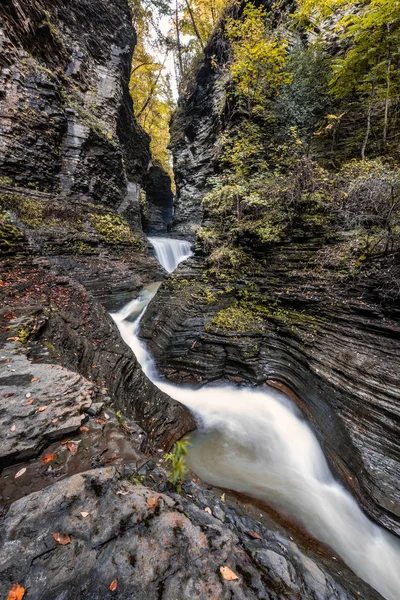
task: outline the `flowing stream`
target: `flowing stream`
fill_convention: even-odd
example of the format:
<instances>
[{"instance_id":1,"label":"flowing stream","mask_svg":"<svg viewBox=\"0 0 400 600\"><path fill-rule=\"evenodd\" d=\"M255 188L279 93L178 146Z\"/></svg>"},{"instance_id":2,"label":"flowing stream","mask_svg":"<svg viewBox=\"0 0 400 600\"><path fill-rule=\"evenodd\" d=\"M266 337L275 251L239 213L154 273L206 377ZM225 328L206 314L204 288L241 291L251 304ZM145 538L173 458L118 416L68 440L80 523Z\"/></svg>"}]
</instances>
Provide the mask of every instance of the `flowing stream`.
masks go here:
<instances>
[{"instance_id":1,"label":"flowing stream","mask_svg":"<svg viewBox=\"0 0 400 600\"><path fill-rule=\"evenodd\" d=\"M119 312L112 315L124 340L133 350L146 375L162 390L188 407L196 418L198 430L192 438L188 461L191 468L204 481L253 496L279 508L303 524L314 537L332 547L357 575L366 581L388 600L400 600L400 543L397 538L368 519L350 494L333 477L321 448L312 430L294 403L279 392L267 392L227 385L219 386L209 385L196 389L174 385L160 378L152 358L145 345L138 337L141 316L160 285L152 284L144 289L140 297L132 301ZM190 255L190 245L180 240L149 238L162 265L169 272Z\"/></svg>"}]
</instances>

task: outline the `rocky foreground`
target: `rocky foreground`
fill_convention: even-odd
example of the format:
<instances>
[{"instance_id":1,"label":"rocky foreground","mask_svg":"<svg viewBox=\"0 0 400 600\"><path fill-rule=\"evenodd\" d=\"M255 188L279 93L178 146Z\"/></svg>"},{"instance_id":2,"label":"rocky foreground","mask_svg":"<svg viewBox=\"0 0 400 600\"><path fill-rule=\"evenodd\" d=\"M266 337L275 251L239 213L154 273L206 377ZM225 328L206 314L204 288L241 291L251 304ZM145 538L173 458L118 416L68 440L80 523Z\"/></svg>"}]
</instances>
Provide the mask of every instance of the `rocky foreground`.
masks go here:
<instances>
[{"instance_id":1,"label":"rocky foreground","mask_svg":"<svg viewBox=\"0 0 400 600\"><path fill-rule=\"evenodd\" d=\"M135 123L128 88L129 66L135 41L126 0L33 1L11 0L1 4L0 181L0 422L2 433L0 445L0 587L2 599L17 585L28 600L102 599L106 597L166 599L247 598L376 599L379 595L358 579L328 549L313 545L300 531L279 523L251 503L208 488L189 475L180 495L169 482L163 456L176 440L195 427L191 416L184 407L164 395L145 377L130 349L123 343L108 311L118 309L145 285L167 277L150 253L142 229L138 196L140 186L148 192L148 201L156 206L150 229L157 228L171 196L153 197L155 178L147 137ZM198 352L204 347L197 339L190 346Z\"/></svg>"}]
</instances>

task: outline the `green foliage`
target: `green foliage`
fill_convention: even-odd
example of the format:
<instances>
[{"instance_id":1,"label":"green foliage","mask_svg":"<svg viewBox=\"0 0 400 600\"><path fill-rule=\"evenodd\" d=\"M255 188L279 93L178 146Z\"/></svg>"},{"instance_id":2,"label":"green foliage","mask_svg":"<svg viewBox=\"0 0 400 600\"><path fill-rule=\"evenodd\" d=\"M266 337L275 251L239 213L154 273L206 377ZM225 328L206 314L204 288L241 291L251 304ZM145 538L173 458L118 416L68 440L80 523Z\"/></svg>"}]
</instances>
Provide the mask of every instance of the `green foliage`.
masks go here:
<instances>
[{"instance_id":1,"label":"green foliage","mask_svg":"<svg viewBox=\"0 0 400 600\"><path fill-rule=\"evenodd\" d=\"M166 454L164 458L171 468L169 472L168 479L176 488L179 494L180 492L182 483L188 470L186 463L188 452L188 448L190 444L188 438L184 437L176 442L171 452Z\"/></svg>"},{"instance_id":2,"label":"green foliage","mask_svg":"<svg viewBox=\"0 0 400 600\"><path fill-rule=\"evenodd\" d=\"M288 42L284 39L280 39L279 30L273 30L269 25L266 10L262 7L257 7L250 2L246 2L242 19L227 18L224 27L226 37L231 43L233 58L229 67L234 86L232 93L238 105L246 109L251 114L265 115L267 106L266 99L276 96L281 86L290 81L290 75L285 69L286 65Z\"/></svg>"}]
</instances>

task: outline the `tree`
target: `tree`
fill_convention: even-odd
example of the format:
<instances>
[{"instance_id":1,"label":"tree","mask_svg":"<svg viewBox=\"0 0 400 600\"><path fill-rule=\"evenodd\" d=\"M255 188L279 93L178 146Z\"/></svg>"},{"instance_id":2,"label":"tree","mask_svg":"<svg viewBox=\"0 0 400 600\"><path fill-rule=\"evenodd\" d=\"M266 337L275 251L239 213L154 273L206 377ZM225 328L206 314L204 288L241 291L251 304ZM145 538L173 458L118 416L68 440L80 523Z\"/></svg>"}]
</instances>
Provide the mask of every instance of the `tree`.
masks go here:
<instances>
[{"instance_id":1,"label":"tree","mask_svg":"<svg viewBox=\"0 0 400 600\"><path fill-rule=\"evenodd\" d=\"M382 135L384 146L387 142L387 136L390 104L392 100L400 97L400 78L398 72L400 57L400 0L374 0L364 1L361 5L355 0L300 0L298 18L303 21L308 18L310 28L317 28L322 36L329 23L337 33L340 46L332 65L332 75L330 83L330 91L336 98L345 98L352 94L358 95L366 107L366 119L365 132L361 148L361 158L365 158L371 130L372 119L375 105L381 102L383 115ZM342 11L339 17L335 13L339 7Z\"/></svg>"}]
</instances>

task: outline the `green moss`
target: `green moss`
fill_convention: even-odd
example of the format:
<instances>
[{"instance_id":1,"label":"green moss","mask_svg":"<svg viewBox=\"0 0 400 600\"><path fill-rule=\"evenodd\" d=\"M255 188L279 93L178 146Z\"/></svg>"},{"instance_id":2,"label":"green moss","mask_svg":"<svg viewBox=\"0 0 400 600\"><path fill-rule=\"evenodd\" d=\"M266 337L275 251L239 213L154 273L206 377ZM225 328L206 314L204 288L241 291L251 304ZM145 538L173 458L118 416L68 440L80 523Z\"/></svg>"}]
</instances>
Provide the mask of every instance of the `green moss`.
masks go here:
<instances>
[{"instance_id":1,"label":"green moss","mask_svg":"<svg viewBox=\"0 0 400 600\"><path fill-rule=\"evenodd\" d=\"M219 311L206 327L206 331L210 330L212 325L218 330L227 331L231 331L239 333L257 331L261 329L262 325L262 318L250 309L239 306L230 306Z\"/></svg>"},{"instance_id":2,"label":"green moss","mask_svg":"<svg viewBox=\"0 0 400 600\"><path fill-rule=\"evenodd\" d=\"M13 179L10 177L4 176L0 176L0 185L13 185L14 183Z\"/></svg>"},{"instance_id":3,"label":"green moss","mask_svg":"<svg viewBox=\"0 0 400 600\"><path fill-rule=\"evenodd\" d=\"M24 239L23 235L19 229L12 224L9 216L7 212L0 212L0 256L4 256L9 254L13 254L22 247Z\"/></svg>"},{"instance_id":4,"label":"green moss","mask_svg":"<svg viewBox=\"0 0 400 600\"><path fill-rule=\"evenodd\" d=\"M108 244L115 245L123 244L132 246L141 250L143 249L143 243L141 239L132 232L127 221L120 216L112 213L104 214L99 214L91 213L89 216L90 221L102 241Z\"/></svg>"}]
</instances>

